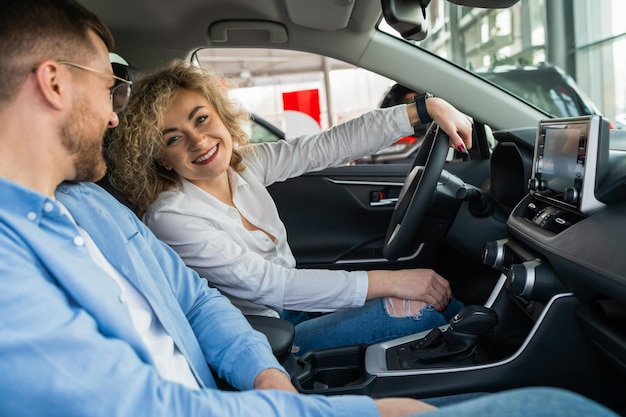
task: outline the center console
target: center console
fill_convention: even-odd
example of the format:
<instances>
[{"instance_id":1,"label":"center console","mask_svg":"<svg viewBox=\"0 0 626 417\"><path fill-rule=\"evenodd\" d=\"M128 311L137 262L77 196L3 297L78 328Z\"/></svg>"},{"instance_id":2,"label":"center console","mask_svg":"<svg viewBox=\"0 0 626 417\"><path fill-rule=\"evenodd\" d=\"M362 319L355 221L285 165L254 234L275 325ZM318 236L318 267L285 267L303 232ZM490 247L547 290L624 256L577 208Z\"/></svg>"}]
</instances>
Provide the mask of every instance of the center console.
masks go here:
<instances>
[{"instance_id":1,"label":"center console","mask_svg":"<svg viewBox=\"0 0 626 417\"><path fill-rule=\"evenodd\" d=\"M502 274L485 305L467 306L445 326L370 346L359 345L309 352L298 359L298 368L292 375L292 381L300 392L312 394L366 394L374 397L393 396L405 396L423 398L472 392L493 392L508 388L535 385L555 385L584 392L584 382L602 377L606 369L589 350L573 319L578 301L563 286L548 266L522 246L503 240L489 245L485 252L490 261L494 255L492 249L503 253L493 266L501 270Z\"/></svg>"}]
</instances>

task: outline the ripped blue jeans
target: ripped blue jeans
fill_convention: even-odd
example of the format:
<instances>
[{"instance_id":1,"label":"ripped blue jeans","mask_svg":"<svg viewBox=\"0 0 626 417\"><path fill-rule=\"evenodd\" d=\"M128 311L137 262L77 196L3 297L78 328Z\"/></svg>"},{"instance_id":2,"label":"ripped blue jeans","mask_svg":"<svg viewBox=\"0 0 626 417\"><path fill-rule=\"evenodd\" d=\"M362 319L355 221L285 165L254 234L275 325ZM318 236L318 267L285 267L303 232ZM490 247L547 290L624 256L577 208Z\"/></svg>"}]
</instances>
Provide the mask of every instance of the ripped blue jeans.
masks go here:
<instances>
[{"instance_id":1,"label":"ripped blue jeans","mask_svg":"<svg viewBox=\"0 0 626 417\"><path fill-rule=\"evenodd\" d=\"M300 355L311 350L357 344L373 344L427 330L446 324L464 305L454 297L445 311L441 313L433 309L432 305L426 304L421 310L412 312L408 309L397 305L395 309L384 298L367 301L362 307L342 310L322 315L286 310L282 313L282 318L291 321L295 326L296 332L293 345L293 354Z\"/></svg>"}]
</instances>

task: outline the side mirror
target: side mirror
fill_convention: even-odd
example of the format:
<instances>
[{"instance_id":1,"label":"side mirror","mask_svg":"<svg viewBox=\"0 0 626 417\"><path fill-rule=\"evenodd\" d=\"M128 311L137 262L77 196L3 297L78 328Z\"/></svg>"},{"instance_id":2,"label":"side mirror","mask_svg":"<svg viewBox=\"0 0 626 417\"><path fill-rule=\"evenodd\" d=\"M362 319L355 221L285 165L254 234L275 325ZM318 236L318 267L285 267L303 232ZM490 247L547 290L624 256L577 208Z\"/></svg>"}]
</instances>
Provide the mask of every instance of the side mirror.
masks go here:
<instances>
[{"instance_id":1,"label":"side mirror","mask_svg":"<svg viewBox=\"0 0 626 417\"><path fill-rule=\"evenodd\" d=\"M426 18L426 9L431 0L382 0L382 5L383 15L387 23L394 29L404 38L409 40L420 41L426 38L428 31L428 22Z\"/></svg>"}]
</instances>

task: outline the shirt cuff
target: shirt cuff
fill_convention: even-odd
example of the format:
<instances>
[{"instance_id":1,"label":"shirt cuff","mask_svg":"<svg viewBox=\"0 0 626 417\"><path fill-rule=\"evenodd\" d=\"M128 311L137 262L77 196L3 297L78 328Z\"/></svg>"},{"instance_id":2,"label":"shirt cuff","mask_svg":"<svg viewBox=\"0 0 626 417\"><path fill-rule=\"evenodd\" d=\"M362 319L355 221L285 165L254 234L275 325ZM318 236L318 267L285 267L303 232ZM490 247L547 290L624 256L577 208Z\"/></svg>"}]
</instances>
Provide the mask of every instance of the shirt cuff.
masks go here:
<instances>
[{"instance_id":1,"label":"shirt cuff","mask_svg":"<svg viewBox=\"0 0 626 417\"><path fill-rule=\"evenodd\" d=\"M393 112L394 119L396 123L396 127L401 134L408 135L414 135L414 127L411 125L407 110L405 105L398 105L393 107L394 113Z\"/></svg>"},{"instance_id":2,"label":"shirt cuff","mask_svg":"<svg viewBox=\"0 0 626 417\"><path fill-rule=\"evenodd\" d=\"M368 289L368 278L367 271L354 271L355 278L355 289L353 303L353 307L360 307L364 305L366 301Z\"/></svg>"},{"instance_id":3,"label":"shirt cuff","mask_svg":"<svg viewBox=\"0 0 626 417\"><path fill-rule=\"evenodd\" d=\"M236 375L236 381L232 381L231 384L237 388L243 390L249 390L254 389L254 382L258 374L264 370L269 369L277 369L288 375L289 375L283 367L279 363L271 353L271 357L268 357L266 348L262 348L250 347L241 353L239 357L245 357L249 359L244 363L237 363L237 372L230 370L230 375Z\"/></svg>"}]
</instances>

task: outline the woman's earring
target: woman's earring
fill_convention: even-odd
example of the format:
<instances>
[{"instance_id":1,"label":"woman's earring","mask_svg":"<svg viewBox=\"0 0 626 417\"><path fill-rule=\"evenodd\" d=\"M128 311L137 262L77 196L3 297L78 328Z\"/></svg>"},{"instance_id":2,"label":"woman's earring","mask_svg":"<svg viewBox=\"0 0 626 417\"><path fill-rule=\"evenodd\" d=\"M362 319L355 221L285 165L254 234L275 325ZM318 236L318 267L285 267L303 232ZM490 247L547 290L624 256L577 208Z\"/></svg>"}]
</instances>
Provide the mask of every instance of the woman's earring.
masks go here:
<instances>
[{"instance_id":1,"label":"woman's earring","mask_svg":"<svg viewBox=\"0 0 626 417\"><path fill-rule=\"evenodd\" d=\"M168 171L171 171L172 169L172 167L166 164L161 162L162 161L157 161L157 164L161 166L163 168Z\"/></svg>"}]
</instances>

